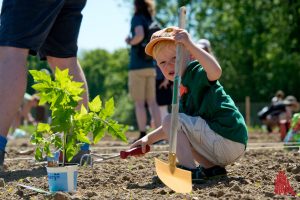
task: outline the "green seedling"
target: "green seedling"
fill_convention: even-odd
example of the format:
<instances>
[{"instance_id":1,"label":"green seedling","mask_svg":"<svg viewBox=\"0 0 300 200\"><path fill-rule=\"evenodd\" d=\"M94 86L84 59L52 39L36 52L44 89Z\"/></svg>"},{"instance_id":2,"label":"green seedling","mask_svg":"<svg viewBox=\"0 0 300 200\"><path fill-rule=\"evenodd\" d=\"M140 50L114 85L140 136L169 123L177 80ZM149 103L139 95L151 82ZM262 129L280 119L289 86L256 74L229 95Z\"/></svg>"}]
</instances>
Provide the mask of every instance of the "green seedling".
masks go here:
<instances>
[{"instance_id":1,"label":"green seedling","mask_svg":"<svg viewBox=\"0 0 300 200\"><path fill-rule=\"evenodd\" d=\"M62 71L56 67L54 79L53 81L50 75L42 71L30 70L30 73L33 77L35 83L32 87L37 91L40 98L39 105L50 104L52 123L39 123L31 139L31 142L36 145L35 154L36 160L41 160L45 154L50 157L54 157L51 151L52 148L63 151L63 164L65 160L70 161L80 149L80 147L83 143L94 144L100 141L106 133L127 143L127 140L125 134L128 126L123 125L112 119L115 110L113 97L111 98L103 104L99 96L96 96L92 101L88 103L88 109L82 105L81 109L77 109L79 103L82 99L81 96L84 92L83 83L73 81L73 77L68 74L68 69ZM91 142L88 133L92 134L92 140Z\"/></svg>"}]
</instances>

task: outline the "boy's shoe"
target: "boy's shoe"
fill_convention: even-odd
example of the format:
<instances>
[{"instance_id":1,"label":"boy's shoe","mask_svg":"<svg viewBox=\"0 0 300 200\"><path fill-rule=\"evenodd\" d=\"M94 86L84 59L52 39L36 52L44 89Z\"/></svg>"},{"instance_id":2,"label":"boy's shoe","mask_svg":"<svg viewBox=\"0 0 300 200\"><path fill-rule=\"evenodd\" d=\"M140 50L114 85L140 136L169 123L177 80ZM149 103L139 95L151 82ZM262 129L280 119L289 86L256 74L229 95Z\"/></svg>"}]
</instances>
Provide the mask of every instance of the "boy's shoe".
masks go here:
<instances>
[{"instance_id":1,"label":"boy's shoe","mask_svg":"<svg viewBox=\"0 0 300 200\"><path fill-rule=\"evenodd\" d=\"M1 173L4 169L4 163L5 153L7 152L0 150L0 171Z\"/></svg>"},{"instance_id":2,"label":"boy's shoe","mask_svg":"<svg viewBox=\"0 0 300 200\"><path fill-rule=\"evenodd\" d=\"M192 175L192 183L197 184L205 183L208 180L217 179L215 178L223 177L227 176L227 172L225 168L217 165L209 168L206 168L199 166L198 167L194 169L190 169L181 165L180 165L176 167L178 167L182 169L191 171Z\"/></svg>"}]
</instances>

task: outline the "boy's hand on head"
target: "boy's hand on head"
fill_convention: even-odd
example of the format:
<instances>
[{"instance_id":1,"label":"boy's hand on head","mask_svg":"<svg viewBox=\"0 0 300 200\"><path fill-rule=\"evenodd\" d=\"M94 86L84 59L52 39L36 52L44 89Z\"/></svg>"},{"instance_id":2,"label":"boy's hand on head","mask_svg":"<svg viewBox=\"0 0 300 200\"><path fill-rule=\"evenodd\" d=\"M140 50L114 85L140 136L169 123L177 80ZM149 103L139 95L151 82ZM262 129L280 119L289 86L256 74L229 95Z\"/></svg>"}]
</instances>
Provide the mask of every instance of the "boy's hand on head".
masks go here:
<instances>
[{"instance_id":1,"label":"boy's hand on head","mask_svg":"<svg viewBox=\"0 0 300 200\"><path fill-rule=\"evenodd\" d=\"M180 29L176 30L174 38L175 42L176 43L180 43L182 44L187 48L189 44L193 43L192 42L191 38L188 32L184 29Z\"/></svg>"}]
</instances>

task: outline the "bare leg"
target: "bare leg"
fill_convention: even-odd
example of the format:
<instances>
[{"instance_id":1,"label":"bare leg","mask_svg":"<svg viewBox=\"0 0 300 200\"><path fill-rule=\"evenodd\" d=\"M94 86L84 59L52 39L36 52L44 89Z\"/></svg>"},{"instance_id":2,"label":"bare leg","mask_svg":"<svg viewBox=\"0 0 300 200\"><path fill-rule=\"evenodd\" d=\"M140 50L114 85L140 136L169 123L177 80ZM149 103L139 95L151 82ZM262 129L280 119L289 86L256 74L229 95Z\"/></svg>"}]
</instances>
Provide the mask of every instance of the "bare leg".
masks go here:
<instances>
[{"instance_id":1,"label":"bare leg","mask_svg":"<svg viewBox=\"0 0 300 200\"><path fill-rule=\"evenodd\" d=\"M6 137L8 133L9 128L13 121L17 113L22 102L26 87L27 79L26 59L28 55L28 49L23 49L11 47L0 47L0 100L1 98L0 109L1 112L0 117L0 135Z\"/></svg>"},{"instance_id":2,"label":"bare leg","mask_svg":"<svg viewBox=\"0 0 300 200\"><path fill-rule=\"evenodd\" d=\"M86 92L83 95L83 101L82 101L86 108L87 108L88 102L89 101L88 88L85 76L79 62L78 61L76 57L66 58L59 58L48 56L47 55L47 60L53 72L54 72L56 67L57 67L62 70L68 68L69 70L70 76L71 74L74 78L74 81L83 82L84 84L84 86L83 86Z\"/></svg>"},{"instance_id":3,"label":"bare leg","mask_svg":"<svg viewBox=\"0 0 300 200\"><path fill-rule=\"evenodd\" d=\"M135 104L135 111L138 127L139 131L144 132L146 131L146 127L147 119L146 113L145 102L143 101L136 101Z\"/></svg>"},{"instance_id":4,"label":"bare leg","mask_svg":"<svg viewBox=\"0 0 300 200\"><path fill-rule=\"evenodd\" d=\"M152 101L147 101L147 102L151 116L151 117L154 122L155 128L158 128L161 124L161 116L158 104L157 105L156 100L150 100Z\"/></svg>"},{"instance_id":5,"label":"bare leg","mask_svg":"<svg viewBox=\"0 0 300 200\"><path fill-rule=\"evenodd\" d=\"M159 106L160 111L161 115L161 117L162 121L169 113L168 110L168 106L166 105L162 106Z\"/></svg>"}]
</instances>

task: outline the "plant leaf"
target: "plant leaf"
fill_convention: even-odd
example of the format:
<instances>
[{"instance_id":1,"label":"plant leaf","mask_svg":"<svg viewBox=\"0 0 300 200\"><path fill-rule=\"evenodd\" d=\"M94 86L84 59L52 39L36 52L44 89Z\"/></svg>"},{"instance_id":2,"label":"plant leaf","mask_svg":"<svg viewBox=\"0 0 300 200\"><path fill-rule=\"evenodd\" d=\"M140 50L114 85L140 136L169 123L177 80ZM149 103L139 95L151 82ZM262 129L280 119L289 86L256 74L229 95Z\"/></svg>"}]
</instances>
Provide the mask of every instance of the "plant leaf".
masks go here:
<instances>
[{"instance_id":1,"label":"plant leaf","mask_svg":"<svg viewBox=\"0 0 300 200\"><path fill-rule=\"evenodd\" d=\"M105 133L105 128L103 127L98 127L98 129L97 127L93 133L93 141L95 145L97 143L104 137Z\"/></svg>"},{"instance_id":2,"label":"plant leaf","mask_svg":"<svg viewBox=\"0 0 300 200\"><path fill-rule=\"evenodd\" d=\"M99 112L101 110L102 106L102 102L99 95L98 95L91 101L93 102L89 102L88 106L89 106L90 111L95 112Z\"/></svg>"}]
</instances>

